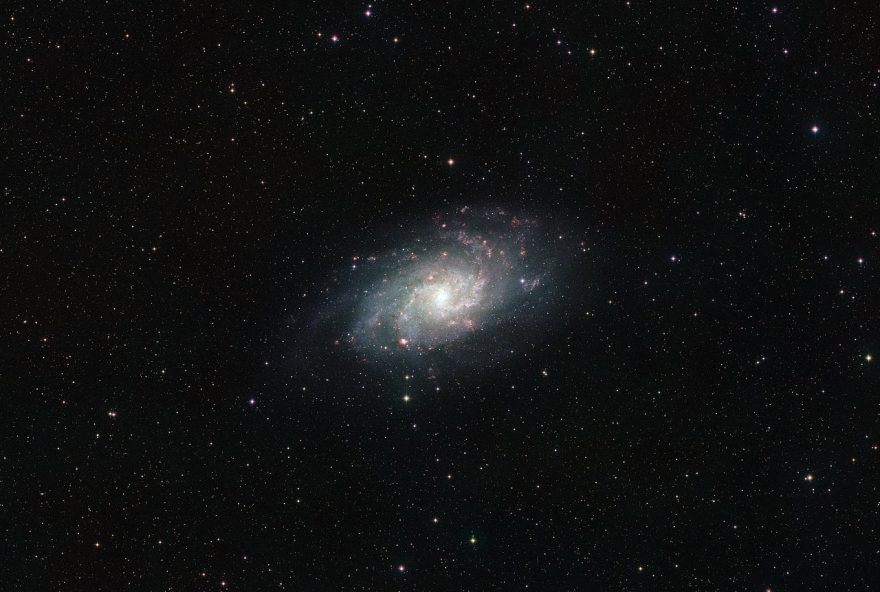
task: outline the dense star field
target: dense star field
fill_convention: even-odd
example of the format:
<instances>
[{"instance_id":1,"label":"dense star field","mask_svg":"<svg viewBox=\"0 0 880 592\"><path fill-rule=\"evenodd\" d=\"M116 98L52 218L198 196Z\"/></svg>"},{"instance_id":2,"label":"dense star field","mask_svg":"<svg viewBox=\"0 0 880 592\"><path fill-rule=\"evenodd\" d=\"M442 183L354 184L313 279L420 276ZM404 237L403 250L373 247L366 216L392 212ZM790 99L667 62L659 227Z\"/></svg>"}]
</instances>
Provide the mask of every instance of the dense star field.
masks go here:
<instances>
[{"instance_id":1,"label":"dense star field","mask_svg":"<svg viewBox=\"0 0 880 592\"><path fill-rule=\"evenodd\" d=\"M0 589L14 591L662 591L863 591L880 589L880 339L879 10L871 3L669 3L618 0L594 2L11 3L0 7L3 165L0 228L3 352L0 362Z\"/></svg>"}]
</instances>

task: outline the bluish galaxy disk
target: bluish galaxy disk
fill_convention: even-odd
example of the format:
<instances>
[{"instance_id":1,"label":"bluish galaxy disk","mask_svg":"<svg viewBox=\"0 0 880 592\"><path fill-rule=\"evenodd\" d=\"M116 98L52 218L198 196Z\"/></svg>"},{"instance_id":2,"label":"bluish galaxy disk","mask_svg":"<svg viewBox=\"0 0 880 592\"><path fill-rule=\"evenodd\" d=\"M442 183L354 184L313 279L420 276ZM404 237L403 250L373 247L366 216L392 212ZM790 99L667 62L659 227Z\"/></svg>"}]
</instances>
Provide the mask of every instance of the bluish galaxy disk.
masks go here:
<instances>
[{"instance_id":1,"label":"bluish galaxy disk","mask_svg":"<svg viewBox=\"0 0 880 592\"><path fill-rule=\"evenodd\" d=\"M339 344L369 359L422 356L437 352L452 356L475 349L490 354L501 332L525 326L537 329L551 317L560 260L558 242L561 237L538 218L518 215L502 208L478 210L465 207L448 214L436 216L407 236L403 244L390 246L386 251L353 256L360 272L357 289L351 286L349 294L356 294L346 326L340 327Z\"/></svg>"}]
</instances>

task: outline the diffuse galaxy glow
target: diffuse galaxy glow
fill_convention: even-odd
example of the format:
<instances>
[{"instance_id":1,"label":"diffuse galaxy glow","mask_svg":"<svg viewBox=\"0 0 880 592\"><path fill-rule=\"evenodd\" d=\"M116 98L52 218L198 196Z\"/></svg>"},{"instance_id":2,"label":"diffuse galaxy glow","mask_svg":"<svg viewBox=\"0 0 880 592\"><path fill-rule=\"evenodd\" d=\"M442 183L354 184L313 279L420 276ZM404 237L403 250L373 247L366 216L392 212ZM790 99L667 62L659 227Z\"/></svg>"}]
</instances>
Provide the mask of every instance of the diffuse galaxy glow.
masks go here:
<instances>
[{"instance_id":1,"label":"diffuse galaxy glow","mask_svg":"<svg viewBox=\"0 0 880 592\"><path fill-rule=\"evenodd\" d=\"M392 248L384 254L355 258L368 268L365 286L354 308L354 318L342 340L356 350L375 355L411 352L419 354L438 349L451 352L460 344L477 339L502 326L523 322L542 312L548 301L551 274L555 260L551 255L555 239L537 219L517 215L500 208L478 211L462 208L449 215L436 216L426 228L414 234L410 244Z\"/></svg>"}]
</instances>

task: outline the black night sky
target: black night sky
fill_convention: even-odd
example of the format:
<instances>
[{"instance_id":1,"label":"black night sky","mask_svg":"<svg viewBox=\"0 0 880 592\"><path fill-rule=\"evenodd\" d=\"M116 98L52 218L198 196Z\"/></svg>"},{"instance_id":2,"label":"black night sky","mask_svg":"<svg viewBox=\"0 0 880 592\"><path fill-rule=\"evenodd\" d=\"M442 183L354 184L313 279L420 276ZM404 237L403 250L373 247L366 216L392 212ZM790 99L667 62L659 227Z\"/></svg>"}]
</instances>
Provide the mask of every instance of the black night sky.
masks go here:
<instances>
[{"instance_id":1,"label":"black night sky","mask_svg":"<svg viewBox=\"0 0 880 592\"><path fill-rule=\"evenodd\" d=\"M880 10L872 3L611 2L41 2L6 4L0 11L2 34L0 293L2 428L0 432L0 589L14 591L406 591L737 591L876 590L880 584L880 410L878 406L880 219Z\"/></svg>"}]
</instances>

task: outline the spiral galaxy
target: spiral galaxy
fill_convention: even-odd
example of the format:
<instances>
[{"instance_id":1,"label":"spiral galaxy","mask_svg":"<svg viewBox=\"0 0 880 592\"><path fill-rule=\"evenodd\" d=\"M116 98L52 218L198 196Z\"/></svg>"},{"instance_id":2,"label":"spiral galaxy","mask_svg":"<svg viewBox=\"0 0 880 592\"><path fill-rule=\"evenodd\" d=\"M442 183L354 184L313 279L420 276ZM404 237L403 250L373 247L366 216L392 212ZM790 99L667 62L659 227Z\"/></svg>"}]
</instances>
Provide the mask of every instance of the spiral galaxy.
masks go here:
<instances>
[{"instance_id":1,"label":"spiral galaxy","mask_svg":"<svg viewBox=\"0 0 880 592\"><path fill-rule=\"evenodd\" d=\"M483 349L490 346L494 331L532 321L535 315L544 312L551 293L549 283L556 259L553 255L554 238L538 219L514 214L500 207L478 211L465 207L446 215L435 216L429 224L411 234L407 243L373 255L353 257L366 270L367 280L354 305L351 323L342 339L352 349L372 356L423 354L434 351L453 353L464 344L482 340Z\"/></svg>"}]
</instances>

